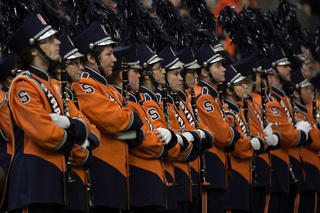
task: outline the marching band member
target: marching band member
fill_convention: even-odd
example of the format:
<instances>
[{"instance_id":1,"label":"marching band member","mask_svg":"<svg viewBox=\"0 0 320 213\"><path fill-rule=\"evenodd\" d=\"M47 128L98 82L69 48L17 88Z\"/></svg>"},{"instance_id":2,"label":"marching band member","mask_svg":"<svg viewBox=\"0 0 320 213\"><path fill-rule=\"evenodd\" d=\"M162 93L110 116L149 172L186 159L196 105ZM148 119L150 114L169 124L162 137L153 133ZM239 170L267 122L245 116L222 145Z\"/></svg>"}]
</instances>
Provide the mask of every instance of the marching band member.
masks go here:
<instances>
[{"instance_id":1,"label":"marching band member","mask_svg":"<svg viewBox=\"0 0 320 213\"><path fill-rule=\"evenodd\" d=\"M208 150L205 154L207 165L207 178L211 185L207 188L207 192L203 194L203 212L210 212L214 211L219 212L224 212L224 198L227 187L228 172L230 172L230 166L229 152L232 152L236 143L240 137L240 133L237 131L235 126L230 126L226 119L229 119L224 112L224 107L221 103L216 88L217 83L225 80L225 69L222 65L223 58L213 50L212 46L204 43L199 50L195 54L195 56L201 66L202 67L196 71L199 77L199 82L194 88L197 99L196 103L200 121L200 128L207 127L210 132L214 135L214 143L212 148Z\"/></svg>"},{"instance_id":2,"label":"marching band member","mask_svg":"<svg viewBox=\"0 0 320 213\"><path fill-rule=\"evenodd\" d=\"M128 177L129 173L128 169L128 147L134 145L133 141L128 139L135 139L142 124L141 120L138 115L129 109L122 106L122 102L116 90L107 82L106 78L112 74L112 70L117 59L114 56L113 49L116 44L98 22L94 22L86 30L81 33L73 40L80 53L85 55L84 67L85 67L81 80L72 84L71 88L76 92L80 108L83 113L97 128L100 132L100 147L92 151L93 155L92 164L90 169L92 182L92 194L96 207L91 209L91 212L117 212L121 209L125 209L129 206L128 193Z\"/></svg>"},{"instance_id":3,"label":"marching band member","mask_svg":"<svg viewBox=\"0 0 320 213\"><path fill-rule=\"evenodd\" d=\"M64 173L66 170L65 153L69 153L73 147L75 143L80 145L84 144L90 132L90 126L86 119L82 117L80 113L72 108L69 109L70 117L64 116L64 112L63 101L51 83L51 79L47 70L51 63L57 62L60 58L59 49L60 41L55 38L56 31L49 26L39 13L31 12L25 19L21 27L14 32L8 44L11 50L15 51L19 56L18 58L17 69L26 70L13 81L8 94L9 106L12 119L13 137L13 158L11 163L7 189L8 201L8 212L20 212L24 211L33 212L62 212L65 203L64 196Z\"/></svg>"}]
</instances>

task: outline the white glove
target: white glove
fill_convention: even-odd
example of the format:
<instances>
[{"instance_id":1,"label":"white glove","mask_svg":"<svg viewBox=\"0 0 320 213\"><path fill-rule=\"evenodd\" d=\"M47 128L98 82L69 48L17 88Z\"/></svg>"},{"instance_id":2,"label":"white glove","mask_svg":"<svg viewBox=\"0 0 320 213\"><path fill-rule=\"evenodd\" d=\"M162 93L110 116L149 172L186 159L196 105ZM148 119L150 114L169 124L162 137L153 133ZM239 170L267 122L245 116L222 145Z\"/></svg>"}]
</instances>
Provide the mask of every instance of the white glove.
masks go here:
<instances>
[{"instance_id":1,"label":"white glove","mask_svg":"<svg viewBox=\"0 0 320 213\"><path fill-rule=\"evenodd\" d=\"M178 134L176 132L175 136L176 135L178 143L182 146L184 145L182 137Z\"/></svg>"},{"instance_id":2,"label":"white glove","mask_svg":"<svg viewBox=\"0 0 320 213\"><path fill-rule=\"evenodd\" d=\"M137 133L136 130L130 130L132 131L119 132L114 135L114 139L115 138L119 140L131 140L136 138L137 137Z\"/></svg>"},{"instance_id":3,"label":"white glove","mask_svg":"<svg viewBox=\"0 0 320 213\"><path fill-rule=\"evenodd\" d=\"M196 130L200 133L201 139L206 139L206 135L204 131L200 129L198 129Z\"/></svg>"},{"instance_id":4,"label":"white glove","mask_svg":"<svg viewBox=\"0 0 320 213\"><path fill-rule=\"evenodd\" d=\"M157 128L156 130L156 134L160 135L161 139L159 140L164 142L164 145L166 145L171 141L172 137L171 133L168 129L164 128Z\"/></svg>"},{"instance_id":5,"label":"white glove","mask_svg":"<svg viewBox=\"0 0 320 213\"><path fill-rule=\"evenodd\" d=\"M265 138L266 144L269 146L277 146L279 142L279 141L278 137L274 134L268 135L266 133Z\"/></svg>"},{"instance_id":6,"label":"white glove","mask_svg":"<svg viewBox=\"0 0 320 213\"><path fill-rule=\"evenodd\" d=\"M193 135L189 132L185 132L181 134L190 142L193 142L194 140L194 139Z\"/></svg>"},{"instance_id":7,"label":"white glove","mask_svg":"<svg viewBox=\"0 0 320 213\"><path fill-rule=\"evenodd\" d=\"M300 122L296 123L295 127L297 128L295 129L301 130L308 136L309 131L312 129L312 128L308 122L304 121L298 121Z\"/></svg>"},{"instance_id":8,"label":"white glove","mask_svg":"<svg viewBox=\"0 0 320 213\"><path fill-rule=\"evenodd\" d=\"M263 131L266 136L271 136L273 133L273 131L271 127L273 123L269 123L264 129Z\"/></svg>"},{"instance_id":9,"label":"white glove","mask_svg":"<svg viewBox=\"0 0 320 213\"><path fill-rule=\"evenodd\" d=\"M48 114L50 115L53 122L53 123L62 128L66 129L70 127L70 123L69 119L65 116L59 115L55 113L50 113L52 114Z\"/></svg>"},{"instance_id":10,"label":"white glove","mask_svg":"<svg viewBox=\"0 0 320 213\"><path fill-rule=\"evenodd\" d=\"M259 150L261 146L260 141L259 143L259 139L255 138L252 138L250 141L251 145L254 151L255 150Z\"/></svg>"},{"instance_id":11,"label":"white glove","mask_svg":"<svg viewBox=\"0 0 320 213\"><path fill-rule=\"evenodd\" d=\"M80 146L84 149L86 149L89 145L90 147L90 143L86 138L85 142Z\"/></svg>"}]
</instances>

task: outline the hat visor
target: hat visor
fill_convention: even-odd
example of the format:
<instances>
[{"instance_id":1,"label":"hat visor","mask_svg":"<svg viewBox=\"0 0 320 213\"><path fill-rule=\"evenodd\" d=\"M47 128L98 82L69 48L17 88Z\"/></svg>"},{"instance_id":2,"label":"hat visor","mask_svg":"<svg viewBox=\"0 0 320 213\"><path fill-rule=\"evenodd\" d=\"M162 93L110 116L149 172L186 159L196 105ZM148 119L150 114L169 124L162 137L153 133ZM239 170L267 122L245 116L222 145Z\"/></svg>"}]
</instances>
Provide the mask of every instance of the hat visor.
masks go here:
<instances>
[{"instance_id":1,"label":"hat visor","mask_svg":"<svg viewBox=\"0 0 320 213\"><path fill-rule=\"evenodd\" d=\"M219 56L217 58L216 56L213 60L209 61L209 64L217 63L217 62L225 60L224 59L224 58Z\"/></svg>"},{"instance_id":2,"label":"hat visor","mask_svg":"<svg viewBox=\"0 0 320 213\"><path fill-rule=\"evenodd\" d=\"M201 67L196 61L194 62L184 66L185 70L186 69L192 70L201 68Z\"/></svg>"},{"instance_id":3,"label":"hat visor","mask_svg":"<svg viewBox=\"0 0 320 213\"><path fill-rule=\"evenodd\" d=\"M246 78L247 77L243 76L241 74L238 76L237 77L232 83L233 84L239 83L240 82Z\"/></svg>"},{"instance_id":4,"label":"hat visor","mask_svg":"<svg viewBox=\"0 0 320 213\"><path fill-rule=\"evenodd\" d=\"M312 84L305 79L304 81L300 83L300 87L305 87L312 86Z\"/></svg>"},{"instance_id":5,"label":"hat visor","mask_svg":"<svg viewBox=\"0 0 320 213\"><path fill-rule=\"evenodd\" d=\"M183 68L184 64L178 60L178 61L167 69L171 70L179 68Z\"/></svg>"},{"instance_id":6,"label":"hat visor","mask_svg":"<svg viewBox=\"0 0 320 213\"><path fill-rule=\"evenodd\" d=\"M84 55L77 51L78 52L76 52L68 57L67 59L69 60L79 58L84 57Z\"/></svg>"},{"instance_id":7,"label":"hat visor","mask_svg":"<svg viewBox=\"0 0 320 213\"><path fill-rule=\"evenodd\" d=\"M278 66L284 66L291 65L291 62L289 60L286 60L282 61L276 64Z\"/></svg>"},{"instance_id":8,"label":"hat visor","mask_svg":"<svg viewBox=\"0 0 320 213\"><path fill-rule=\"evenodd\" d=\"M156 63L159 62L161 63L164 59L157 56L155 58L151 60L148 64L151 65Z\"/></svg>"},{"instance_id":9,"label":"hat visor","mask_svg":"<svg viewBox=\"0 0 320 213\"><path fill-rule=\"evenodd\" d=\"M225 50L222 46L221 44L217 44L219 45L215 45L213 48L215 51L216 52L218 53L224 51Z\"/></svg>"},{"instance_id":10,"label":"hat visor","mask_svg":"<svg viewBox=\"0 0 320 213\"><path fill-rule=\"evenodd\" d=\"M112 45L114 49L118 44L118 43L110 39L111 40L107 40L102 42L96 45L99 46L103 46Z\"/></svg>"},{"instance_id":11,"label":"hat visor","mask_svg":"<svg viewBox=\"0 0 320 213\"><path fill-rule=\"evenodd\" d=\"M143 67L138 64L132 64L134 65L129 65L130 68L137 69L143 69L141 68Z\"/></svg>"},{"instance_id":12,"label":"hat visor","mask_svg":"<svg viewBox=\"0 0 320 213\"><path fill-rule=\"evenodd\" d=\"M58 31L54 29L50 28L52 29L50 29L42 35L39 37L37 41L40 41L49 37L57 33L58 33Z\"/></svg>"}]
</instances>

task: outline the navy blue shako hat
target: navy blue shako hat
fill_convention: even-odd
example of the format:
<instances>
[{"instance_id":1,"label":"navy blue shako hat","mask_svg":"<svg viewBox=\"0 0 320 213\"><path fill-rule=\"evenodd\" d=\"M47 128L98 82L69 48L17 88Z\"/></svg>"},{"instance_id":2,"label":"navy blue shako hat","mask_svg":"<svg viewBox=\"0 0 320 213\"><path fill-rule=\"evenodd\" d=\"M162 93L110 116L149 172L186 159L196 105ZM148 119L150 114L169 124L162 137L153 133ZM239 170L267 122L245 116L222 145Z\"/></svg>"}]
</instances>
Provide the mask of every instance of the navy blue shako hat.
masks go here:
<instances>
[{"instance_id":1,"label":"navy blue shako hat","mask_svg":"<svg viewBox=\"0 0 320 213\"><path fill-rule=\"evenodd\" d=\"M183 68L183 66L184 64L180 61L179 60L172 49L169 45L166 45L158 54L158 56L164 59L161 65L163 66L165 70L171 70L179 68Z\"/></svg>"},{"instance_id":2,"label":"navy blue shako hat","mask_svg":"<svg viewBox=\"0 0 320 213\"><path fill-rule=\"evenodd\" d=\"M158 55L153 52L147 44L138 44L137 46L138 60L140 61L140 65L145 69L150 65L152 65L158 62L162 62L163 60L163 58L158 57Z\"/></svg>"},{"instance_id":3,"label":"navy blue shako hat","mask_svg":"<svg viewBox=\"0 0 320 213\"><path fill-rule=\"evenodd\" d=\"M271 48L270 59L273 67L278 66L282 66L291 65L291 63L286 56L285 53L283 49L278 47L276 47L272 49Z\"/></svg>"},{"instance_id":4,"label":"navy blue shako hat","mask_svg":"<svg viewBox=\"0 0 320 213\"><path fill-rule=\"evenodd\" d=\"M135 45L128 45L124 46L120 45L114 49L114 55L117 59L117 60L114 65L114 69L118 69L121 68L121 65L123 58L127 64L129 68L140 69L142 69L141 65L140 67L140 62L138 59L137 50Z\"/></svg>"},{"instance_id":5,"label":"navy blue shako hat","mask_svg":"<svg viewBox=\"0 0 320 213\"><path fill-rule=\"evenodd\" d=\"M193 51L191 47L187 46L181 50L177 52L176 51L176 55L179 59L184 65L184 69L187 70L192 70L201 68L201 66L197 63L197 59L196 59Z\"/></svg>"},{"instance_id":6,"label":"navy blue shako hat","mask_svg":"<svg viewBox=\"0 0 320 213\"><path fill-rule=\"evenodd\" d=\"M61 43L60 48L60 54L62 58L63 59L67 60L68 59L73 59L83 57L84 55L80 53L76 47L74 45L72 41L68 35L64 34L63 34L58 37L60 38L58 38Z\"/></svg>"},{"instance_id":7,"label":"navy blue shako hat","mask_svg":"<svg viewBox=\"0 0 320 213\"><path fill-rule=\"evenodd\" d=\"M10 49L14 51L18 54L21 54L23 51L27 46L31 46L38 42L39 41L47 38L58 32L59 31L55 30L49 25L47 23L41 15L41 14L34 12L30 12L25 18L23 23L13 34L11 38L8 42L8 45Z\"/></svg>"},{"instance_id":8,"label":"navy blue shako hat","mask_svg":"<svg viewBox=\"0 0 320 213\"><path fill-rule=\"evenodd\" d=\"M96 47L99 46L113 45L114 48L117 44L117 42L113 41L110 35L106 32L104 28L100 23L96 22L94 22L85 30L73 39L74 44L79 50L84 55L88 53Z\"/></svg>"},{"instance_id":9,"label":"navy blue shako hat","mask_svg":"<svg viewBox=\"0 0 320 213\"><path fill-rule=\"evenodd\" d=\"M240 74L242 73L237 72L237 70L231 65L226 65L225 68L226 69L225 76L225 82L224 80L223 85L224 89L225 89L232 86L246 78Z\"/></svg>"},{"instance_id":10,"label":"navy blue shako hat","mask_svg":"<svg viewBox=\"0 0 320 213\"><path fill-rule=\"evenodd\" d=\"M252 56L246 57L240 60L233 64L233 67L240 73L244 76L246 77L256 72L262 72L262 69L258 62L256 57L255 54L250 55Z\"/></svg>"},{"instance_id":11,"label":"navy blue shako hat","mask_svg":"<svg viewBox=\"0 0 320 213\"><path fill-rule=\"evenodd\" d=\"M294 85L296 89L309 86L313 85L311 83L306 80L308 79L306 79L301 71L301 69L298 69L292 73L291 78L292 82Z\"/></svg>"},{"instance_id":12,"label":"navy blue shako hat","mask_svg":"<svg viewBox=\"0 0 320 213\"><path fill-rule=\"evenodd\" d=\"M208 65L225 60L218 54L220 53L215 52L214 48L210 45L206 43L204 43L198 50L195 54L195 58L199 61L198 62L202 68L208 67Z\"/></svg>"}]
</instances>

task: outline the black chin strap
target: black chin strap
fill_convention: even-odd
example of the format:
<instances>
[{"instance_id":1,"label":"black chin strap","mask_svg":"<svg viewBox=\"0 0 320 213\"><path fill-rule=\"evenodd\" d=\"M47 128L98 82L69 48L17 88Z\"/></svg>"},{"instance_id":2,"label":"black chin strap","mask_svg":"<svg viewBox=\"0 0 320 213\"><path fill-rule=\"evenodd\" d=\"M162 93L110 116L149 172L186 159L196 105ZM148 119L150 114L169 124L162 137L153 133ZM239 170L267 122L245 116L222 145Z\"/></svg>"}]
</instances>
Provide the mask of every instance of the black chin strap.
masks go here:
<instances>
[{"instance_id":1,"label":"black chin strap","mask_svg":"<svg viewBox=\"0 0 320 213\"><path fill-rule=\"evenodd\" d=\"M98 67L98 69L101 75L106 79L107 79L104 72L103 73L103 68L102 67L98 57L96 53L92 50L92 51L89 52L93 55L93 56L95 60Z\"/></svg>"},{"instance_id":2,"label":"black chin strap","mask_svg":"<svg viewBox=\"0 0 320 213\"><path fill-rule=\"evenodd\" d=\"M206 70L208 74L211 81L214 85L218 83L213 77L211 72L210 71L208 67L205 67Z\"/></svg>"},{"instance_id":3,"label":"black chin strap","mask_svg":"<svg viewBox=\"0 0 320 213\"><path fill-rule=\"evenodd\" d=\"M155 87L156 88L158 88L158 84L154 78L153 75L153 71L149 70L146 72L149 77L150 78L152 83Z\"/></svg>"},{"instance_id":4,"label":"black chin strap","mask_svg":"<svg viewBox=\"0 0 320 213\"><path fill-rule=\"evenodd\" d=\"M236 93L234 90L233 86L230 86L229 88L231 91L233 96L234 95L236 97L237 101L240 101L241 99Z\"/></svg>"},{"instance_id":5,"label":"black chin strap","mask_svg":"<svg viewBox=\"0 0 320 213\"><path fill-rule=\"evenodd\" d=\"M56 61L53 61L40 47L37 43L36 43L32 46L35 48L39 51L41 55L43 55L44 58L49 62L49 66L47 72L51 73L50 72L60 63Z\"/></svg>"}]
</instances>

